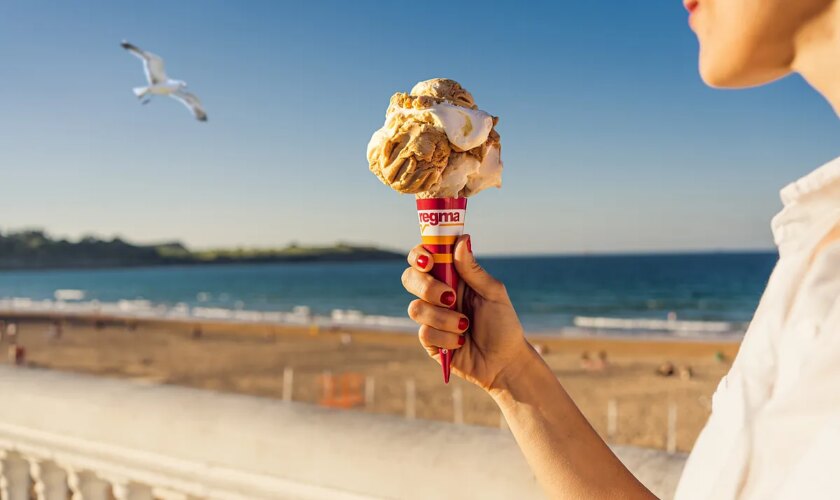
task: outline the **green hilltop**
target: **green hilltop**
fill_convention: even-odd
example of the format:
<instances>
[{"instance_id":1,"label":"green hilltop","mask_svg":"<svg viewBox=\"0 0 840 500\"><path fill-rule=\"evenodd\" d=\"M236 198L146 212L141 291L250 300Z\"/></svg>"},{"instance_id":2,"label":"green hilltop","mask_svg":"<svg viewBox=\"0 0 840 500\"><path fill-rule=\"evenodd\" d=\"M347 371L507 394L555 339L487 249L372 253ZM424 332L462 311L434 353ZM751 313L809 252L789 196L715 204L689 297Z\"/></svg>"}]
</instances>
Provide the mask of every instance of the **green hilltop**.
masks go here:
<instances>
[{"instance_id":1,"label":"green hilltop","mask_svg":"<svg viewBox=\"0 0 840 500\"><path fill-rule=\"evenodd\" d=\"M205 250L192 251L178 241L152 245L136 245L117 238L108 240L87 236L77 241L54 239L42 230L25 230L14 232L0 233L0 270L24 269L127 267L208 264L257 263L319 261L354 261L404 258L402 254L370 246L363 246L341 243L330 246L305 246L291 244L286 247L265 249L245 248Z\"/></svg>"}]
</instances>

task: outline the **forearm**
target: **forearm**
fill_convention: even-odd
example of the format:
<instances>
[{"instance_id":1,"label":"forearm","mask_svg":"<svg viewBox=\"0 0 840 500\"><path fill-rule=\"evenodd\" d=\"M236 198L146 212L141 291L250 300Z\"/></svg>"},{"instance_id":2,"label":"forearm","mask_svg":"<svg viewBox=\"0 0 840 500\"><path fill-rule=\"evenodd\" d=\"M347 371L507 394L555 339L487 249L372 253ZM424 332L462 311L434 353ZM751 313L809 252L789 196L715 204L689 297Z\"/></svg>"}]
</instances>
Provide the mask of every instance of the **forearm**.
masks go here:
<instances>
[{"instance_id":1,"label":"forearm","mask_svg":"<svg viewBox=\"0 0 840 500\"><path fill-rule=\"evenodd\" d=\"M596 433L568 395L551 370L529 345L517 369L501 374L489 392L501 409L515 438L539 481L551 498L654 498L623 465Z\"/></svg>"}]
</instances>

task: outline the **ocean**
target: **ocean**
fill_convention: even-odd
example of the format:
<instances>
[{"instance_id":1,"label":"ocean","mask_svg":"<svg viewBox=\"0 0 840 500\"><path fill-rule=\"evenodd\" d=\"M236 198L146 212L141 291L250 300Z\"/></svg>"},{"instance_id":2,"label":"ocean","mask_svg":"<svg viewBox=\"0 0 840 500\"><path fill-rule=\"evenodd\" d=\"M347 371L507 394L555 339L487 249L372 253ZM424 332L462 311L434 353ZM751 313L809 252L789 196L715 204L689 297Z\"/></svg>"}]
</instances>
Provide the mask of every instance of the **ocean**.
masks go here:
<instances>
[{"instance_id":1,"label":"ocean","mask_svg":"<svg viewBox=\"0 0 840 500\"><path fill-rule=\"evenodd\" d=\"M411 298L401 287L400 277L405 265L401 260L351 263L292 263L249 265L224 265L88 270L64 270L0 272L0 309L99 310L129 314L284 322L319 321L411 330L404 311ZM481 258L482 265L505 283L526 330L532 332L585 331L690 335L742 333L751 317L778 256L774 253L706 253L685 254L513 257Z\"/></svg>"}]
</instances>

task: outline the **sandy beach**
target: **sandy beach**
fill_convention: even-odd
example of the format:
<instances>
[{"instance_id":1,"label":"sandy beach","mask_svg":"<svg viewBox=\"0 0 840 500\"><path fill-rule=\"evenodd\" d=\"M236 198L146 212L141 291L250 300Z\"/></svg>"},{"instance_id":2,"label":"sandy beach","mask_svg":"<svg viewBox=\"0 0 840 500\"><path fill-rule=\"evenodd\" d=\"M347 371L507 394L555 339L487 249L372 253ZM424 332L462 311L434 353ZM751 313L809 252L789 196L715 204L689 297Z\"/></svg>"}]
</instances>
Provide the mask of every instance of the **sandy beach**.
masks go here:
<instances>
[{"instance_id":1,"label":"sandy beach","mask_svg":"<svg viewBox=\"0 0 840 500\"><path fill-rule=\"evenodd\" d=\"M44 317L14 318L0 316L0 320L18 321L17 344L26 349L26 366L36 369L57 369L276 398L282 398L284 372L292 374L292 400L391 414L487 426L500 427L500 412L484 392L457 379L447 386L443 385L439 367L423 353L414 336L403 333L340 330L322 331L306 328L254 324L100 320L97 324L92 318L65 319L58 339L53 322ZM711 395L737 351L738 342L611 338L562 338L543 336L530 338L545 351L544 357L597 430L612 443L666 448L669 420L676 421L676 449L690 450L709 413ZM581 356L587 352L595 360L600 352L606 353L607 365L602 369L582 366ZM656 373L663 363L673 363L677 373L667 378ZM678 376L686 367L691 367L691 378ZM413 413L409 401L412 388L416 396ZM8 337L2 343L4 353L10 344Z\"/></svg>"}]
</instances>

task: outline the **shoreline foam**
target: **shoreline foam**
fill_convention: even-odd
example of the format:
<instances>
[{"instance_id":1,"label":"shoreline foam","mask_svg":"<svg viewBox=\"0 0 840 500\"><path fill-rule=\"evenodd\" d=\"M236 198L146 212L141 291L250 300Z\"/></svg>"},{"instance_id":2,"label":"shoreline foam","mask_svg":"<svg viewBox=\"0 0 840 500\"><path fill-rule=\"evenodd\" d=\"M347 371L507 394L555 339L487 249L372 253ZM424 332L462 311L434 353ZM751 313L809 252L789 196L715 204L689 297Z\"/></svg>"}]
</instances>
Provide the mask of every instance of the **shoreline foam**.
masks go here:
<instances>
[{"instance_id":1,"label":"shoreline foam","mask_svg":"<svg viewBox=\"0 0 840 500\"><path fill-rule=\"evenodd\" d=\"M417 327L413 321L406 317L365 314L361 311L349 309L333 309L329 315L314 314L308 306L297 306L291 311L264 311L196 306L180 303L170 306L145 300L121 300L116 302L44 300L14 297L0 300L0 316L23 315L30 318L107 318L119 321L166 321L194 323L198 322L267 325L377 331L396 333L414 333ZM572 326L568 326L528 331L530 337L554 337L573 338L600 337L642 340L740 341L747 325L741 323L718 321L693 321L670 319L597 317L575 316Z\"/></svg>"}]
</instances>

